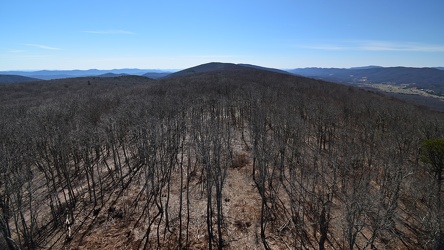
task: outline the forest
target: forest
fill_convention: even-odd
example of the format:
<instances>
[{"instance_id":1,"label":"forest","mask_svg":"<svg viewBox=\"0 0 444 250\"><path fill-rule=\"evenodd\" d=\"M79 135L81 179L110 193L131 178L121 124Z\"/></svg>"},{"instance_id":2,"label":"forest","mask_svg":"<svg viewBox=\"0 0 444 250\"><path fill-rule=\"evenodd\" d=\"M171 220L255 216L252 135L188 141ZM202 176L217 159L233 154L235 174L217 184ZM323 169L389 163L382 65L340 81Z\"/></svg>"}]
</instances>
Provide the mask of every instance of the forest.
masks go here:
<instances>
[{"instance_id":1,"label":"forest","mask_svg":"<svg viewBox=\"0 0 444 250\"><path fill-rule=\"evenodd\" d=\"M0 249L7 249L355 249L444 249L444 239L442 182L444 175L444 114L406 103L379 93L313 79L243 67L233 68L159 80L133 76L103 78L87 77L0 85Z\"/></svg>"}]
</instances>

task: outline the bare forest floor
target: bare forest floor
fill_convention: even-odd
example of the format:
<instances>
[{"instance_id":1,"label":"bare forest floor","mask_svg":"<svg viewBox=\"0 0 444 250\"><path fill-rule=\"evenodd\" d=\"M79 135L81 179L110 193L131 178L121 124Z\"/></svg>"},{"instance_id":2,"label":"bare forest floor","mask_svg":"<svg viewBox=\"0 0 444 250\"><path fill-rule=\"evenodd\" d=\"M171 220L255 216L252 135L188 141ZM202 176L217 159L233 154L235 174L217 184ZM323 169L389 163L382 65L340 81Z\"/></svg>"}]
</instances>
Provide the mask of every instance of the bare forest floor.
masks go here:
<instances>
[{"instance_id":1,"label":"bare forest floor","mask_svg":"<svg viewBox=\"0 0 444 250\"><path fill-rule=\"evenodd\" d=\"M74 218L71 222L72 238L68 237L68 227L61 227L48 234L44 241L45 249L139 249L144 247L147 226L146 219L147 214L143 209L146 202L144 189L143 173L141 169L128 182L124 189L114 186L109 186L102 203L94 208L86 189L86 183L79 184L76 189L83 193L81 210L73 210ZM241 162L237 165L229 168L223 190L223 204L225 249L263 249L260 239L260 197L255 186L252 176L252 162L248 151L238 144L236 154ZM202 180L194 172L190 178L188 194L189 198L189 211L185 211L186 186L180 187L180 169L176 168L171 177L170 197L168 202L169 224L167 229L164 224L165 218L158 217L154 223L150 236L155 243L159 234L159 245L155 246L164 249L177 249L177 243L179 231L179 221L178 214L180 202L180 192L182 192L182 202L184 213L189 212L189 225L183 217L183 228L188 227L188 235L182 235L189 238L189 249L208 249L208 244L206 214L206 196ZM282 241L274 241L271 237L270 245L275 249L283 247ZM167 202L166 194L162 196L163 205ZM104 182L110 182L111 178L108 174ZM106 173L106 167L102 165L102 171ZM49 213L49 209L41 212Z\"/></svg>"},{"instance_id":2,"label":"bare forest floor","mask_svg":"<svg viewBox=\"0 0 444 250\"><path fill-rule=\"evenodd\" d=\"M82 210L77 213L72 226L73 236L71 240L67 241L67 231L63 229L56 231L51 242L47 242L48 249L56 248L75 249L140 249L147 225L142 221L135 226L142 214L141 208L143 205L134 202L143 187L140 181L133 181L124 192L115 191L100 208L100 213L94 214L94 208ZM224 202L225 226L227 241L229 249L257 249L261 247L258 237L259 230L257 222L259 221L260 211L259 197L251 177L251 164L238 168L229 169L224 191ZM196 179L190 183L190 226L190 249L207 249L205 212L206 206L206 199L201 193L201 185ZM178 219L175 212L179 209L179 183L177 175L172 182L170 202L170 214L172 222L169 230L178 233ZM173 249L174 243L165 241L172 241L176 239L162 239L163 244ZM123 213L115 217L113 210Z\"/></svg>"}]
</instances>

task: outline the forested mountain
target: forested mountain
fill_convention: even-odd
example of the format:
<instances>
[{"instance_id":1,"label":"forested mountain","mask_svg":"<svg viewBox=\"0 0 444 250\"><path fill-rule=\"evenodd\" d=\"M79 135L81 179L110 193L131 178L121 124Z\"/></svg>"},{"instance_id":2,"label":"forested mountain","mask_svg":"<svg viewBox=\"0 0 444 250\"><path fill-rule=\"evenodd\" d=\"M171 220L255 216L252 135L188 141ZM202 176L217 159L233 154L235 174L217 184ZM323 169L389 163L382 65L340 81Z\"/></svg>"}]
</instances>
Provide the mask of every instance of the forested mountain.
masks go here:
<instances>
[{"instance_id":1,"label":"forested mountain","mask_svg":"<svg viewBox=\"0 0 444 250\"><path fill-rule=\"evenodd\" d=\"M218 71L230 71L234 70L239 69L240 66L237 65L232 63L226 63L212 62L210 63L204 64L193 67L176 72L166 76L165 78L172 78L179 77L190 76L198 74L213 72Z\"/></svg>"},{"instance_id":2,"label":"forested mountain","mask_svg":"<svg viewBox=\"0 0 444 250\"><path fill-rule=\"evenodd\" d=\"M26 83L0 85L0 249L313 249L440 249L444 237L442 199L443 166L436 159L444 156L444 115L365 90L308 78L231 64L212 64L194 68L158 81L138 76L74 78Z\"/></svg>"},{"instance_id":3,"label":"forested mountain","mask_svg":"<svg viewBox=\"0 0 444 250\"><path fill-rule=\"evenodd\" d=\"M245 64L224 63L216 62L212 62L185 69L168 75L164 78L170 78L188 76L205 73L226 71L244 71L249 69L253 69L261 71L266 71L283 74L289 74L289 72L277 69L272 68L268 68L255 65Z\"/></svg>"},{"instance_id":4,"label":"forested mountain","mask_svg":"<svg viewBox=\"0 0 444 250\"><path fill-rule=\"evenodd\" d=\"M42 79L30 78L32 77L26 77L18 75L1 75L0 73L0 83L12 83L25 82L38 81Z\"/></svg>"},{"instance_id":5,"label":"forested mountain","mask_svg":"<svg viewBox=\"0 0 444 250\"><path fill-rule=\"evenodd\" d=\"M172 73L170 72L151 72L143 74L143 76L148 77L153 79L157 79L162 78Z\"/></svg>"}]
</instances>

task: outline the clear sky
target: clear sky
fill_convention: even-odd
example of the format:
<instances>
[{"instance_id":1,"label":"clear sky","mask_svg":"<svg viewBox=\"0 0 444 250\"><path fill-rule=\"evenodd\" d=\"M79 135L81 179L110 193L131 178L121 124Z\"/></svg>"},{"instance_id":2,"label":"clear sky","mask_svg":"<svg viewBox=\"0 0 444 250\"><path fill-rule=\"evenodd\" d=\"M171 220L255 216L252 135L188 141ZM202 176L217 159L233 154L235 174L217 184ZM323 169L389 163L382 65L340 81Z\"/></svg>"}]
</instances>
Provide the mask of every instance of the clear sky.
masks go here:
<instances>
[{"instance_id":1,"label":"clear sky","mask_svg":"<svg viewBox=\"0 0 444 250\"><path fill-rule=\"evenodd\" d=\"M95 68L100 69L131 68L156 69L181 69L208 62L222 62L245 63L285 69L301 67L349 67L369 65L426 67L433 66L444 66L444 0L226 0L222 1L206 0L127 0L123 1L99 0L0 0L0 70L81 69Z\"/></svg>"}]
</instances>

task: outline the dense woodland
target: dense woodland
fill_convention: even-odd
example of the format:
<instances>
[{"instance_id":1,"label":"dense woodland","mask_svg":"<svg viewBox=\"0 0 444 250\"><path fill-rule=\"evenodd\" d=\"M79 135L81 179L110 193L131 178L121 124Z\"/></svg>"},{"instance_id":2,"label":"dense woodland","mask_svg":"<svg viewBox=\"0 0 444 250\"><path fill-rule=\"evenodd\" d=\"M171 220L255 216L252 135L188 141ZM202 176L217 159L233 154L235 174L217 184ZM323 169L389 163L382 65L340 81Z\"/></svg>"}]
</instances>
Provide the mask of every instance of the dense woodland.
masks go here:
<instances>
[{"instance_id":1,"label":"dense woodland","mask_svg":"<svg viewBox=\"0 0 444 250\"><path fill-rule=\"evenodd\" d=\"M82 78L0 85L0 249L318 249L442 249L444 236L442 193L444 150L444 114L407 104L385 96L356 88L305 78L253 69L238 68L154 81L142 77Z\"/></svg>"}]
</instances>

